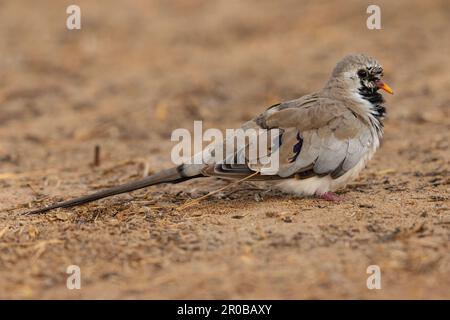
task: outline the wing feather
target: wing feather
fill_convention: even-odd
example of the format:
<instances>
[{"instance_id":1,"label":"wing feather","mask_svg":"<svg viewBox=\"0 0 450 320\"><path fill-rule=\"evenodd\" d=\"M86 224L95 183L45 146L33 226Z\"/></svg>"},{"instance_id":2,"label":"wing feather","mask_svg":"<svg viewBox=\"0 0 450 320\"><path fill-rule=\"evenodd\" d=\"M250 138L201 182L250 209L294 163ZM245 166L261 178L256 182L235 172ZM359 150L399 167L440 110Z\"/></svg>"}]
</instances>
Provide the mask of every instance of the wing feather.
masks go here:
<instances>
[{"instance_id":1,"label":"wing feather","mask_svg":"<svg viewBox=\"0 0 450 320\"><path fill-rule=\"evenodd\" d=\"M281 179L298 175L305 178L315 175L319 176L328 175L335 179L349 171L358 163L368 150L373 141L371 132L367 125L362 121L349 109L337 101L319 97L313 94L299 99L275 105L253 120L243 124L243 130L252 129L267 130L273 128L281 129L280 145L278 149L279 155L279 168L273 175L268 176L260 175L256 176L253 180L270 179ZM236 149L233 159L240 164L222 164L211 167L206 170L209 175L226 176L232 177L248 175L256 171L261 171L262 165L249 163L248 149L255 148L255 145L246 145L245 148ZM268 158L270 154L260 155L260 159Z\"/></svg>"}]
</instances>

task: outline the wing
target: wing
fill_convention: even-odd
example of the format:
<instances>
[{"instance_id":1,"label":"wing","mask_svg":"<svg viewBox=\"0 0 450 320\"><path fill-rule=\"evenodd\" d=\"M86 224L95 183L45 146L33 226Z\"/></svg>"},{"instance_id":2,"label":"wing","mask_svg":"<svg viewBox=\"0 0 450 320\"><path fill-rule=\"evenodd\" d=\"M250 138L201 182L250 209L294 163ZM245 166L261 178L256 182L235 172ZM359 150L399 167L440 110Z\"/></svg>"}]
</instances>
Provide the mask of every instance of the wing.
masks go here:
<instances>
[{"instance_id":1,"label":"wing","mask_svg":"<svg viewBox=\"0 0 450 320\"><path fill-rule=\"evenodd\" d=\"M266 159L273 155L277 157L278 161L276 169L268 174L261 174L254 176L252 180L282 179L294 176L301 178L330 175L334 179L340 177L356 165L372 145L373 139L370 129L358 116L339 102L314 95L310 95L299 99L272 106L265 112L253 120L248 122L242 126L243 130L259 130L258 139L272 129L279 129L278 145L267 148L269 153L264 155L259 154L258 160ZM255 148L260 141L246 144L244 148L236 149L228 160L206 167L202 173L209 175L234 178L242 178L254 173L264 171L268 165L250 162L249 151Z\"/></svg>"}]
</instances>

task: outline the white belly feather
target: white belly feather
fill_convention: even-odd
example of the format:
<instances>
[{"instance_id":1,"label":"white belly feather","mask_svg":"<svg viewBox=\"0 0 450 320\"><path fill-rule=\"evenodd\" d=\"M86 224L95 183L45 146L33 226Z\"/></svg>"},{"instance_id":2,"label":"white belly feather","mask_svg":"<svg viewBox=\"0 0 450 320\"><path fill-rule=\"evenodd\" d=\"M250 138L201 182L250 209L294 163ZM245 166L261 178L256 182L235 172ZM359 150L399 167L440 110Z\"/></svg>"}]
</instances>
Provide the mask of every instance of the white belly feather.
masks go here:
<instances>
[{"instance_id":1,"label":"white belly feather","mask_svg":"<svg viewBox=\"0 0 450 320\"><path fill-rule=\"evenodd\" d=\"M331 176L315 177L304 179L287 179L282 181L277 184L277 187L283 191L299 195L308 196L318 194L322 194L331 191L335 191L346 186L350 182L357 178L361 170L365 167L367 163L372 157L376 151L379 145L379 141L377 137L372 147L353 168L337 179L332 179Z\"/></svg>"}]
</instances>

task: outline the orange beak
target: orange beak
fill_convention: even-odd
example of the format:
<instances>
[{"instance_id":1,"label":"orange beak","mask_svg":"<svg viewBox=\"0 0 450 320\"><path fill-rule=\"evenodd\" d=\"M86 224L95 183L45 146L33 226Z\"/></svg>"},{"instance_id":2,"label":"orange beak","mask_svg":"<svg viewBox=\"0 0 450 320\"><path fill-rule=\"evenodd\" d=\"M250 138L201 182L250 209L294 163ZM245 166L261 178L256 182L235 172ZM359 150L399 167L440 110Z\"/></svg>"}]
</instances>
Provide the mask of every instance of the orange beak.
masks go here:
<instances>
[{"instance_id":1,"label":"orange beak","mask_svg":"<svg viewBox=\"0 0 450 320\"><path fill-rule=\"evenodd\" d=\"M376 81L377 87L380 89L382 89L390 94L393 94L393 91L391 87L382 81L381 80L377 80L379 81Z\"/></svg>"}]
</instances>

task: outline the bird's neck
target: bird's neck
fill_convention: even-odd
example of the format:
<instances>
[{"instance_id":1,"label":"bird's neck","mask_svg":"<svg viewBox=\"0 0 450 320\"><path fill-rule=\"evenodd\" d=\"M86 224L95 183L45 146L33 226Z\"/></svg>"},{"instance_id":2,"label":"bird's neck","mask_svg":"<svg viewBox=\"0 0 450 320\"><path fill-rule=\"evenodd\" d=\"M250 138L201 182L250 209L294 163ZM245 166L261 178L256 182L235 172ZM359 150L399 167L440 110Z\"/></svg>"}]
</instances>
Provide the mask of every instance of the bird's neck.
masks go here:
<instances>
[{"instance_id":1,"label":"bird's neck","mask_svg":"<svg viewBox=\"0 0 450 320\"><path fill-rule=\"evenodd\" d=\"M384 106L384 99L382 95L378 92L374 90L361 86L358 90L357 94L364 104L366 106L365 111L367 115L369 121L372 127L374 128L378 138L381 138L383 134L383 130L384 126L383 121L386 114L386 109Z\"/></svg>"},{"instance_id":2,"label":"bird's neck","mask_svg":"<svg viewBox=\"0 0 450 320\"><path fill-rule=\"evenodd\" d=\"M324 89L327 93L329 95L337 99L344 99L344 102L350 109L358 114L374 128L379 138L381 138L383 131L383 121L386 114L386 109L384 106L384 99L382 95L375 90L370 89L362 85L359 88L352 90L343 82L333 79L327 83Z\"/></svg>"},{"instance_id":3,"label":"bird's neck","mask_svg":"<svg viewBox=\"0 0 450 320\"><path fill-rule=\"evenodd\" d=\"M381 121L382 121L386 113L386 108L385 110L384 103L385 101L382 95L378 92L374 90L369 89L363 86L358 89L358 92L362 99L368 101L371 105L371 111L374 116Z\"/></svg>"}]
</instances>

